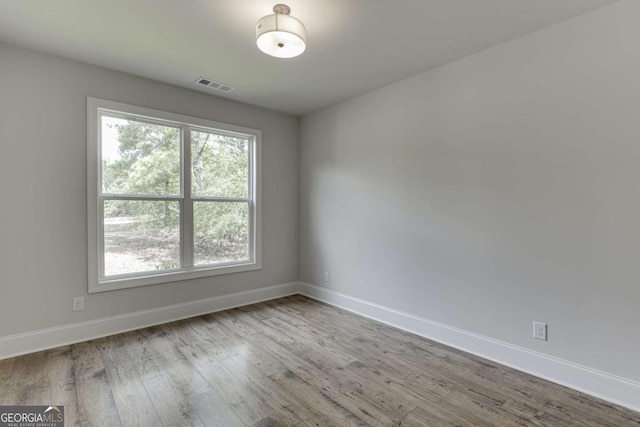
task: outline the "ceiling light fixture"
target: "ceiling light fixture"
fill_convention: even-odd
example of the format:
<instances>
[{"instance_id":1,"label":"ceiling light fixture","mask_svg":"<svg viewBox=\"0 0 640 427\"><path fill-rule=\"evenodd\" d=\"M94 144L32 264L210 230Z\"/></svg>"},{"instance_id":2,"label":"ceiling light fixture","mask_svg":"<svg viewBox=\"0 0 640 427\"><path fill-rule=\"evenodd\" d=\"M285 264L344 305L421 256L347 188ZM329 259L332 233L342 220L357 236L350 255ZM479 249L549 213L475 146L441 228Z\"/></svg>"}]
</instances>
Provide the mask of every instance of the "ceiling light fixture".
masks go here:
<instances>
[{"instance_id":1,"label":"ceiling light fixture","mask_svg":"<svg viewBox=\"0 0 640 427\"><path fill-rule=\"evenodd\" d=\"M306 47L306 30L304 25L301 21L290 15L290 8L283 4L278 4L273 7L274 14L263 17L257 22L256 29L256 42L259 49L268 55L280 58L293 58L303 53Z\"/></svg>"}]
</instances>

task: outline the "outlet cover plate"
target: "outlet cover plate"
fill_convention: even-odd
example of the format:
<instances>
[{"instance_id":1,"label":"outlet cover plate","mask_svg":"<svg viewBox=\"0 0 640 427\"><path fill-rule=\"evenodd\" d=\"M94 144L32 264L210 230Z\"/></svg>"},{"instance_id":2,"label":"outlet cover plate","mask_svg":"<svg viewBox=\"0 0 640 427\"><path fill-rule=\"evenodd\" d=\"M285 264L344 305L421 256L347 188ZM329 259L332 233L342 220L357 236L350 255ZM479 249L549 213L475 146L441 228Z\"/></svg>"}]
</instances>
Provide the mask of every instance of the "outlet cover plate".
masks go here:
<instances>
[{"instance_id":1,"label":"outlet cover plate","mask_svg":"<svg viewBox=\"0 0 640 427\"><path fill-rule=\"evenodd\" d=\"M547 341L547 325L546 323L534 321L533 324L533 337L536 339Z\"/></svg>"},{"instance_id":2,"label":"outlet cover plate","mask_svg":"<svg viewBox=\"0 0 640 427\"><path fill-rule=\"evenodd\" d=\"M75 311L83 311L84 309L84 297L74 297L72 300L72 310Z\"/></svg>"}]
</instances>

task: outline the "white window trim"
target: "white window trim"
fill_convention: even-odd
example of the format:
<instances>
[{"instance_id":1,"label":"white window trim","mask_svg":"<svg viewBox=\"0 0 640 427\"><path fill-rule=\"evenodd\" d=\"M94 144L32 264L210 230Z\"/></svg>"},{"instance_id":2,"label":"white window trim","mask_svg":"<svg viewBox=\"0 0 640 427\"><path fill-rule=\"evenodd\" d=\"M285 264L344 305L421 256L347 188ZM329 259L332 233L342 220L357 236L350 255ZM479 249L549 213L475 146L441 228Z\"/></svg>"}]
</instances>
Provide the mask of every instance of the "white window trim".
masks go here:
<instances>
[{"instance_id":1,"label":"white window trim","mask_svg":"<svg viewBox=\"0 0 640 427\"><path fill-rule=\"evenodd\" d=\"M87 204L88 226L88 292L93 293L144 286L262 269L261 232L262 228L261 207L261 156L262 134L259 130L142 107L95 98L87 97ZM164 121L174 125L213 129L226 132L252 136L253 164L250 168L250 177L252 193L249 198L253 203L249 210L250 220L250 262L222 264L212 266L186 268L159 273L139 274L134 277L100 278L100 267L103 254L103 240L101 211L99 207L101 190L100 171L101 162L100 149L101 129L98 122L99 111L119 112L134 116ZM190 180L188 171L183 171L182 185L186 185ZM189 142L183 135L182 157L190 147L185 148ZM193 226L187 221L183 221L181 237L185 235L185 228ZM181 198L185 196L183 189ZM184 169L183 161L180 168Z\"/></svg>"}]
</instances>

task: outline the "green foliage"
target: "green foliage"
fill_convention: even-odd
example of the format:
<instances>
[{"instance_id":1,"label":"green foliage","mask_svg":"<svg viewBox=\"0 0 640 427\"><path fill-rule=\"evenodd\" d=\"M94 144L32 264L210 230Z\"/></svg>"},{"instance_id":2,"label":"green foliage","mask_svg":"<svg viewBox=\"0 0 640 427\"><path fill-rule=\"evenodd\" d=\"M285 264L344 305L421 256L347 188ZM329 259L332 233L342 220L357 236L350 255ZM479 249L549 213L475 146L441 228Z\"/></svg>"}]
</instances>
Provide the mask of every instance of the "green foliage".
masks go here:
<instances>
[{"instance_id":1,"label":"green foliage","mask_svg":"<svg viewBox=\"0 0 640 427\"><path fill-rule=\"evenodd\" d=\"M180 264L178 262L172 261L163 261L155 266L156 270L164 270L175 269L180 268Z\"/></svg>"},{"instance_id":2,"label":"green foliage","mask_svg":"<svg viewBox=\"0 0 640 427\"><path fill-rule=\"evenodd\" d=\"M103 192L117 194L156 195L178 195L180 191L180 129L176 128L133 122L129 122L125 125L115 125L118 132L118 149L119 159L112 161L103 161Z\"/></svg>"},{"instance_id":3,"label":"green foliage","mask_svg":"<svg viewBox=\"0 0 640 427\"><path fill-rule=\"evenodd\" d=\"M181 160L180 129L131 121L120 124L112 124L117 130L117 157L102 161L103 192L113 194L178 196L180 192L180 164ZM249 145L247 140L203 131L191 131L192 191L193 196L248 198ZM216 261L245 258L248 238L248 206L246 202L231 202L195 201L194 206L194 224L196 256ZM118 200L105 203L105 217L132 218L139 233L154 234L160 239L165 235L180 233L175 224L180 220L179 204L174 202L131 201ZM168 268L165 264L156 268Z\"/></svg>"},{"instance_id":4,"label":"green foliage","mask_svg":"<svg viewBox=\"0 0 640 427\"><path fill-rule=\"evenodd\" d=\"M248 216L248 204L244 202L230 203L208 202L194 202L195 259L197 263L206 263L239 259L247 258Z\"/></svg>"},{"instance_id":5,"label":"green foliage","mask_svg":"<svg viewBox=\"0 0 640 427\"><path fill-rule=\"evenodd\" d=\"M242 198L248 197L248 172L249 168L248 161L248 144L246 139L237 138L198 131L193 131L191 135L192 151L192 168L193 172L192 185L193 194L199 196L233 197Z\"/></svg>"}]
</instances>

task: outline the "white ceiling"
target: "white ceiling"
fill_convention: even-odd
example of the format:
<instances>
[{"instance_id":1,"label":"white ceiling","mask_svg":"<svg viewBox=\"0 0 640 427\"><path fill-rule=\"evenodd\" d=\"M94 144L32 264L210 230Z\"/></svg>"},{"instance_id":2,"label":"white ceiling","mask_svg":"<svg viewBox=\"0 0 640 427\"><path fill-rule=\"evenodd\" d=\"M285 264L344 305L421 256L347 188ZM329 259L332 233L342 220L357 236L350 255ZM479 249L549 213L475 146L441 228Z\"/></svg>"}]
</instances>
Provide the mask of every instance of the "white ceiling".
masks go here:
<instances>
[{"instance_id":1,"label":"white ceiling","mask_svg":"<svg viewBox=\"0 0 640 427\"><path fill-rule=\"evenodd\" d=\"M369 91L556 23L612 3L618 0L285 0L294 15L306 24L308 36L307 52L295 59L276 59L261 53L255 45L255 23L260 17L271 13L274 0L0 0L0 40L7 42L229 98L298 115L304 114ZM233 93L225 94L198 87L193 81L201 75L235 86Z\"/></svg>"}]
</instances>

